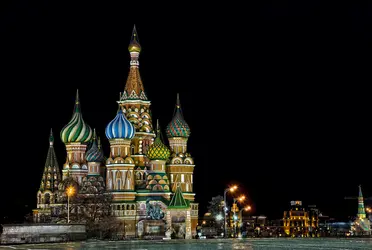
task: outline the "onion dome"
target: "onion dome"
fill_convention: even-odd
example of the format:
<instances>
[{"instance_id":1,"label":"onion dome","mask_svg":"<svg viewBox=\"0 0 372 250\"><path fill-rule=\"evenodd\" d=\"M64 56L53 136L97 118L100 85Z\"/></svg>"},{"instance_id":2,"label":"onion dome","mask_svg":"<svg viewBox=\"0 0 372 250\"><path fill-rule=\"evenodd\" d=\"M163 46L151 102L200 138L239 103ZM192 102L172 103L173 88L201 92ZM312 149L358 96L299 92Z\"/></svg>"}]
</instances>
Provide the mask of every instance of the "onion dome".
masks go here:
<instances>
[{"instance_id":1,"label":"onion dome","mask_svg":"<svg viewBox=\"0 0 372 250\"><path fill-rule=\"evenodd\" d=\"M89 162L102 162L104 158L102 150L99 149L97 145L96 138L97 138L96 135L95 128L94 130L92 144L89 150L87 151L86 156L86 160Z\"/></svg>"},{"instance_id":2,"label":"onion dome","mask_svg":"<svg viewBox=\"0 0 372 250\"><path fill-rule=\"evenodd\" d=\"M157 135L154 142L149 148L148 152L147 153L147 157L151 160L167 160L170 156L170 151L167 146L164 145L161 139L161 134L159 126L159 122L157 120Z\"/></svg>"},{"instance_id":3,"label":"onion dome","mask_svg":"<svg viewBox=\"0 0 372 250\"><path fill-rule=\"evenodd\" d=\"M119 108L119 112L118 110L116 117L107 125L105 132L108 139L131 139L133 138L135 133L135 129L134 127L127 119L121 108Z\"/></svg>"},{"instance_id":4,"label":"onion dome","mask_svg":"<svg viewBox=\"0 0 372 250\"><path fill-rule=\"evenodd\" d=\"M97 139L98 137L98 149L102 152L103 158L103 162L106 162L107 160L107 159L104 154L103 149L100 138L98 135Z\"/></svg>"},{"instance_id":5,"label":"onion dome","mask_svg":"<svg viewBox=\"0 0 372 250\"><path fill-rule=\"evenodd\" d=\"M80 105L78 91L77 91L75 104L73 117L72 118L68 124L62 129L60 135L61 139L64 143L79 142L83 143L88 142L91 140L92 134L92 130L89 125L84 122L80 109Z\"/></svg>"},{"instance_id":6,"label":"onion dome","mask_svg":"<svg viewBox=\"0 0 372 250\"><path fill-rule=\"evenodd\" d=\"M180 101L178 93L177 95L177 101L175 113L172 120L168 125L166 129L166 133L168 138L175 137L186 137L186 138L190 136L190 129L183 117L182 112L180 105Z\"/></svg>"},{"instance_id":7,"label":"onion dome","mask_svg":"<svg viewBox=\"0 0 372 250\"><path fill-rule=\"evenodd\" d=\"M141 50L141 47L138 41L138 35L136 29L136 27L134 26L132 34L132 37L130 43L128 47L129 52L138 52L138 54Z\"/></svg>"}]
</instances>

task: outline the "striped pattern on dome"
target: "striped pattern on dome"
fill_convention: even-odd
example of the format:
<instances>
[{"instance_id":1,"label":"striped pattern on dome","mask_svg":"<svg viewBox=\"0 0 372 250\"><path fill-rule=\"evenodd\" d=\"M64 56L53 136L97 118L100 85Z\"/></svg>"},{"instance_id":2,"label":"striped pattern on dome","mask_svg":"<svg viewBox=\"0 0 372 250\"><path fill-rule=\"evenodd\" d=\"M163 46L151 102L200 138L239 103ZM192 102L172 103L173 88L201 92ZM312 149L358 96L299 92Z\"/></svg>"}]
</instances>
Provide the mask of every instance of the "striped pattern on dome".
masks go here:
<instances>
[{"instance_id":1,"label":"striped pattern on dome","mask_svg":"<svg viewBox=\"0 0 372 250\"><path fill-rule=\"evenodd\" d=\"M96 140L93 140L93 142L91 148L87 151L86 156L86 160L89 162L101 162L105 159L104 158L102 150L99 149L96 143Z\"/></svg>"},{"instance_id":2,"label":"striped pattern on dome","mask_svg":"<svg viewBox=\"0 0 372 250\"><path fill-rule=\"evenodd\" d=\"M61 139L64 143L79 142L83 143L84 142L88 142L92 137L92 130L89 125L85 123L82 117L82 115L80 111L80 105L78 92L77 92L75 105L74 112L73 116L69 123L62 129L60 135Z\"/></svg>"},{"instance_id":3,"label":"striped pattern on dome","mask_svg":"<svg viewBox=\"0 0 372 250\"><path fill-rule=\"evenodd\" d=\"M107 126L105 131L107 139L120 139L118 138L125 139L131 139L133 138L135 133L135 129L133 125L128 121L123 112L120 108L116 116Z\"/></svg>"},{"instance_id":4,"label":"striped pattern on dome","mask_svg":"<svg viewBox=\"0 0 372 250\"><path fill-rule=\"evenodd\" d=\"M150 147L147 153L147 157L151 160L167 160L170 156L170 151L162 142L158 134L154 142Z\"/></svg>"},{"instance_id":5,"label":"striped pattern on dome","mask_svg":"<svg viewBox=\"0 0 372 250\"><path fill-rule=\"evenodd\" d=\"M190 129L183 117L181 109L180 104L179 96L177 94L177 102L175 114L172 120L168 125L166 129L166 133L168 138L171 137L189 137L190 135Z\"/></svg>"}]
</instances>

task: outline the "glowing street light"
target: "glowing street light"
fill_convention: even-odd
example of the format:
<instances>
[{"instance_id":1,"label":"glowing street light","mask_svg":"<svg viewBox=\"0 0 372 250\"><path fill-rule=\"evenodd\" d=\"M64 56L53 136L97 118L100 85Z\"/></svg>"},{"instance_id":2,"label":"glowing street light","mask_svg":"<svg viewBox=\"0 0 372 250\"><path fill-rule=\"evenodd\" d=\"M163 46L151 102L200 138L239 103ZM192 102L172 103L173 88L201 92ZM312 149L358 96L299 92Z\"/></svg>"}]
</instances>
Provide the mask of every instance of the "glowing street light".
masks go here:
<instances>
[{"instance_id":1,"label":"glowing street light","mask_svg":"<svg viewBox=\"0 0 372 250\"><path fill-rule=\"evenodd\" d=\"M226 233L226 211L227 213L226 194L228 192L234 192L238 187L235 185L229 188L226 188L224 191L224 236L225 238L227 234Z\"/></svg>"},{"instance_id":2,"label":"glowing street light","mask_svg":"<svg viewBox=\"0 0 372 250\"><path fill-rule=\"evenodd\" d=\"M252 206L248 205L246 206L239 211L240 221L240 236L242 233L242 214L243 210L246 211L251 211L251 207Z\"/></svg>"},{"instance_id":3,"label":"glowing street light","mask_svg":"<svg viewBox=\"0 0 372 250\"><path fill-rule=\"evenodd\" d=\"M245 200L245 196L243 195L239 197L238 200L239 202L243 202Z\"/></svg>"},{"instance_id":4,"label":"glowing street light","mask_svg":"<svg viewBox=\"0 0 372 250\"><path fill-rule=\"evenodd\" d=\"M236 216L236 212L234 209L233 219L234 233L234 237L236 237L236 230L238 217ZM234 199L234 205L239 201L241 203L245 200L245 196L243 195L239 196L241 197L235 198Z\"/></svg>"},{"instance_id":5,"label":"glowing street light","mask_svg":"<svg viewBox=\"0 0 372 250\"><path fill-rule=\"evenodd\" d=\"M69 202L70 196L74 195L75 191L75 188L73 186L69 186L66 190L66 191L68 198L68 209L67 207L68 212L67 223L71 222L70 221L69 216L69 210L70 212L69 206Z\"/></svg>"}]
</instances>

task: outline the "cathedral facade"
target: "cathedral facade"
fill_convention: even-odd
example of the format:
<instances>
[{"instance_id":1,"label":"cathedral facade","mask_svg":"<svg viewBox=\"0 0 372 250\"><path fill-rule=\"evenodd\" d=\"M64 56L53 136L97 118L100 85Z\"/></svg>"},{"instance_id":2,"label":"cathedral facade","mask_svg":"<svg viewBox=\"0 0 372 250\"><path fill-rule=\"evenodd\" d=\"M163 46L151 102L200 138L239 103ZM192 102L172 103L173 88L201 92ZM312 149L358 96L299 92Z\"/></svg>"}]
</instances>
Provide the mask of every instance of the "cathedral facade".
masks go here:
<instances>
[{"instance_id":1,"label":"cathedral facade","mask_svg":"<svg viewBox=\"0 0 372 250\"><path fill-rule=\"evenodd\" d=\"M60 131L60 137L66 148L66 160L63 165L61 174L54 149L54 137L51 130L49 141L49 149L40 187L37 196L37 207L34 211L34 220L39 223L42 216L51 216L64 208L67 194L66 189L70 186L74 186L78 194L88 194L102 192L110 194L112 198L111 213L124 223L124 236L140 236L144 234L143 222L149 220L155 220L149 214L149 208L160 208L167 226L173 225L180 228L184 225L185 238L191 238L196 235L196 230L198 218L198 205L194 199L193 183L194 161L187 149L187 144L190 133L190 129L183 116L178 94L174 114L165 130L166 135L169 142L169 147L165 145L159 125L154 128L151 113L151 102L146 95L139 71L139 57L141 49L135 27L128 49L130 54L130 68L127 81L118 101L118 111L113 120L106 122L105 135L110 144L109 155L104 155L100 140L95 131L84 121L80 106L80 99L77 91L73 116L66 126Z\"/></svg>"}]
</instances>

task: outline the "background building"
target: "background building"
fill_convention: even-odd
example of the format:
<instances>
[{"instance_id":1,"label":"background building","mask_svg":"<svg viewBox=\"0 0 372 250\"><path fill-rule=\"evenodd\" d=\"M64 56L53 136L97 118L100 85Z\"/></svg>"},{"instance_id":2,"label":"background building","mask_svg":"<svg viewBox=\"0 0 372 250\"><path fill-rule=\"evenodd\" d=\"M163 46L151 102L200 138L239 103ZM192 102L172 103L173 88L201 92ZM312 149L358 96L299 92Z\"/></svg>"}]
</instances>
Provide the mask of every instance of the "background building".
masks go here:
<instances>
[{"instance_id":1,"label":"background building","mask_svg":"<svg viewBox=\"0 0 372 250\"><path fill-rule=\"evenodd\" d=\"M318 220L318 210L313 207L310 208L310 210L306 210L302 205L302 201L291 201L290 203L291 207L290 207L289 211L284 211L283 220L283 227L284 231L287 236L298 237L306 237L317 236Z\"/></svg>"},{"instance_id":2,"label":"background building","mask_svg":"<svg viewBox=\"0 0 372 250\"><path fill-rule=\"evenodd\" d=\"M357 216L353 223L351 225L351 230L353 234L353 235L360 236L370 236L371 234L371 223L369 219L367 218L366 211L364 204L364 198L362 192L361 186L359 186L358 206L358 211Z\"/></svg>"}]
</instances>

